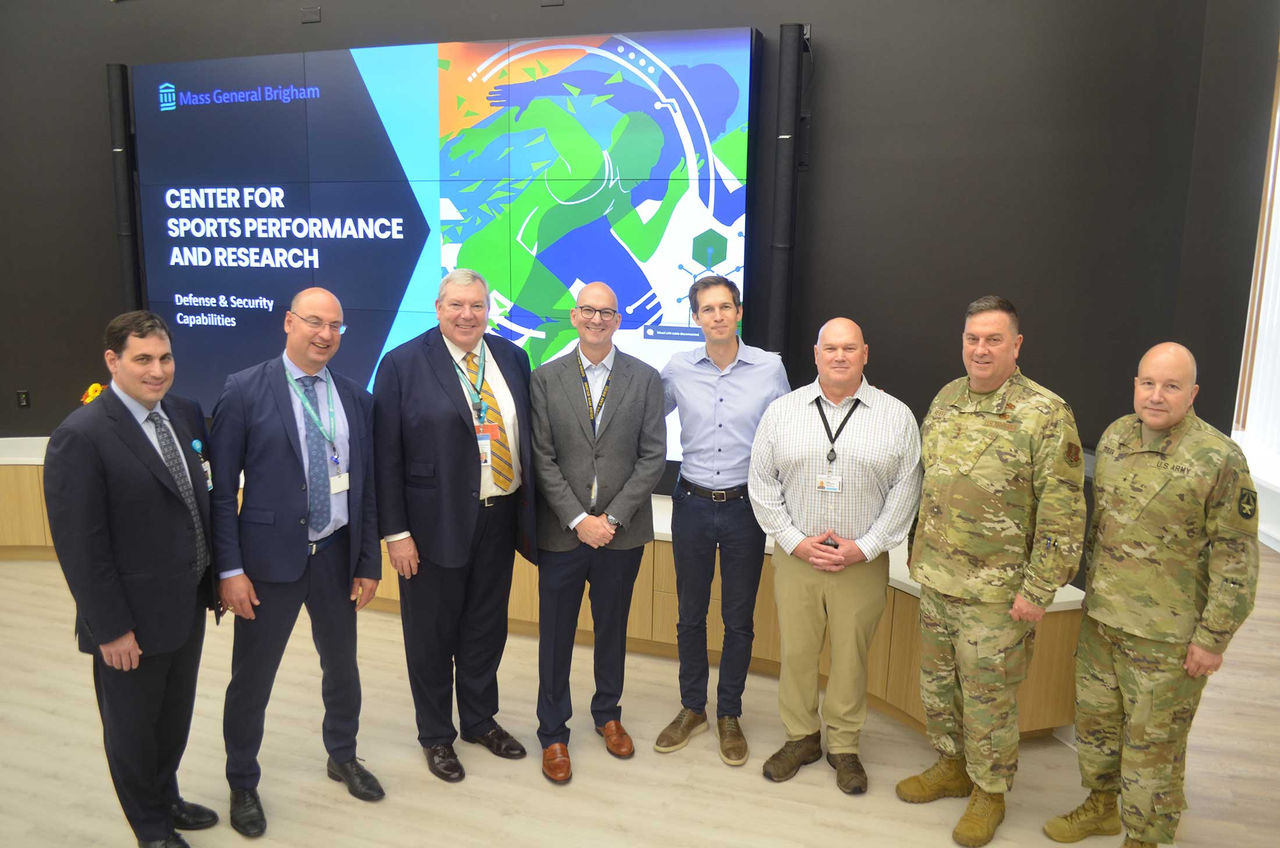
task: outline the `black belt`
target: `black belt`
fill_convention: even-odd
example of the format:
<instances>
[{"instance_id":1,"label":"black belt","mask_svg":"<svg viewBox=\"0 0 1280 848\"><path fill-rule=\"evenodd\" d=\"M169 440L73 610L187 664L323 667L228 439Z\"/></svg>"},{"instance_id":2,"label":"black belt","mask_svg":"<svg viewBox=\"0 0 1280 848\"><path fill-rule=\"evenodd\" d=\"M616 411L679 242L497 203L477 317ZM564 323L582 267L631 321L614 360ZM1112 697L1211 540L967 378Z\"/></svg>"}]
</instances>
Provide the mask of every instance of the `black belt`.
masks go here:
<instances>
[{"instance_id":1,"label":"black belt","mask_svg":"<svg viewBox=\"0 0 1280 848\"><path fill-rule=\"evenodd\" d=\"M482 508L489 508L498 505L503 502L508 498L513 497L516 493L509 493L509 494L497 496L493 496L486 498L481 498L479 502Z\"/></svg>"},{"instance_id":2,"label":"black belt","mask_svg":"<svg viewBox=\"0 0 1280 848\"><path fill-rule=\"evenodd\" d=\"M337 541L346 537L348 532L348 527L341 527L328 536L308 543L308 551L310 556L314 556L321 552Z\"/></svg>"},{"instance_id":3,"label":"black belt","mask_svg":"<svg viewBox=\"0 0 1280 848\"><path fill-rule=\"evenodd\" d=\"M680 483L689 493L720 503L748 497L748 488L746 484L726 489L714 490L699 486L681 477Z\"/></svg>"}]
</instances>

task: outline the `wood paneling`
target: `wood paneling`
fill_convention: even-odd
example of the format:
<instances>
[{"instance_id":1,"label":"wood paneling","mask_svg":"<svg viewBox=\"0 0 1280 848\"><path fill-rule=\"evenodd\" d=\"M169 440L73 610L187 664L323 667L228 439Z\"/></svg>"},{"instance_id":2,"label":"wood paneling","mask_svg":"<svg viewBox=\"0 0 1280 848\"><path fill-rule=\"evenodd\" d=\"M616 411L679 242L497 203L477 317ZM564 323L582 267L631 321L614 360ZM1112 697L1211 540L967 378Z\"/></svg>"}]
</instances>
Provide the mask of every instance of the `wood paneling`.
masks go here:
<instances>
[{"instance_id":1,"label":"wood paneling","mask_svg":"<svg viewBox=\"0 0 1280 848\"><path fill-rule=\"evenodd\" d=\"M52 544L43 500L42 466L0 465L0 546L39 546Z\"/></svg>"}]
</instances>

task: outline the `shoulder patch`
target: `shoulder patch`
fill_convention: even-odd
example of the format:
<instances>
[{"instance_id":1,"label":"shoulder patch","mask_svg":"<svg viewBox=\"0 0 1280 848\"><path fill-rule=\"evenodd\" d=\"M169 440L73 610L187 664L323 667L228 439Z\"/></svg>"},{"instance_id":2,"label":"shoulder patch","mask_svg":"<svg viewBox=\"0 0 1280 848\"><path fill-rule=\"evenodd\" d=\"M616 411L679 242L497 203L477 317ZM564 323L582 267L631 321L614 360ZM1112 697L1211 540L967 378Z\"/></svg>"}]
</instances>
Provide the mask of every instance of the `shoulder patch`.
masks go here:
<instances>
[{"instance_id":1,"label":"shoulder patch","mask_svg":"<svg viewBox=\"0 0 1280 848\"><path fill-rule=\"evenodd\" d=\"M1079 466L1082 460L1081 453L1081 448L1079 444L1068 442L1065 446L1065 458L1068 464L1073 467Z\"/></svg>"},{"instance_id":2,"label":"shoulder patch","mask_svg":"<svg viewBox=\"0 0 1280 848\"><path fill-rule=\"evenodd\" d=\"M1237 503L1238 514L1243 518L1247 520L1251 520L1255 518L1257 513L1257 495L1256 491L1242 487L1240 490Z\"/></svg>"}]
</instances>

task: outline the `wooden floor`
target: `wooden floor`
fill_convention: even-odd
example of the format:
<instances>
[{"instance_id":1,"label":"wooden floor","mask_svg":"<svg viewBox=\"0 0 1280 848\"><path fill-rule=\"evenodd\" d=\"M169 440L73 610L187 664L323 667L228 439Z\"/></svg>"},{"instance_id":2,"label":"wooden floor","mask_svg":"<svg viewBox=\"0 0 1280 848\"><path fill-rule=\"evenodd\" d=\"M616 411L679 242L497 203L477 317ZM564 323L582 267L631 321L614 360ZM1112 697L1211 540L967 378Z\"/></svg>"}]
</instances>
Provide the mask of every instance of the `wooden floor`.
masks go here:
<instances>
[{"instance_id":1,"label":"wooden floor","mask_svg":"<svg viewBox=\"0 0 1280 848\"><path fill-rule=\"evenodd\" d=\"M718 761L713 733L700 734L684 751L662 756L650 750L653 740L678 707L675 661L631 655L622 719L637 741L637 756L628 762L611 759L590 729L590 649L576 649L573 682L576 707L571 744L575 777L567 787L551 786L540 775L535 732L536 641L512 635L501 671L502 723L532 750L529 759L502 761L473 745L457 744L469 777L450 786L430 776L416 741L398 617L362 612L359 654L365 695L359 753L389 793L380 804L362 804L325 776L318 669L304 614L285 658L269 710L260 789L270 826L260 844L299 847L462 845L542 846L944 846L965 802L956 798L910 807L894 797L893 783L933 761L924 737L882 715L872 713L861 744L872 787L865 797L841 795L825 761L806 767L790 782L774 785L760 776L761 763L784 739L776 713L776 680L754 674L747 685L743 723L753 748L749 764L734 770ZM71 632L72 604L56 563L0 561L0 847L133 845L107 776L87 657L76 652ZM1280 556L1267 552L1258 609L1232 645L1226 664L1207 689L1192 736L1187 787L1191 803L1179 834L1180 846L1273 846L1280 843L1280 806L1271 795L1280 785L1280 656L1275 637L1280 619L1280 588L1273 579ZM185 797L214 806L225 820L213 829L188 835L195 848L247 844L228 824L221 735L222 698L228 679L231 627L209 628L192 735L180 776ZM1073 751L1053 737L1024 741L1018 783L993 846L1053 845L1039 830L1046 817L1073 807L1082 798ZM1082 844L1118 847L1121 838L1103 837Z\"/></svg>"}]
</instances>

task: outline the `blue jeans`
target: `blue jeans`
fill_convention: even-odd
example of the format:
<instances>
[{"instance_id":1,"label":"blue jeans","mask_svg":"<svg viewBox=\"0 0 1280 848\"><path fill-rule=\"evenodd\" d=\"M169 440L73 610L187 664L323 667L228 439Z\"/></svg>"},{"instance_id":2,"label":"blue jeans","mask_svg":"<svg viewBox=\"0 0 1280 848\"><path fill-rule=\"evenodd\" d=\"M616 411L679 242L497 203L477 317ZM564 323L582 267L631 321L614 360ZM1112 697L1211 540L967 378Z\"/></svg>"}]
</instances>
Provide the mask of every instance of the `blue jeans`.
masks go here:
<instances>
[{"instance_id":1,"label":"blue jeans","mask_svg":"<svg viewBox=\"0 0 1280 848\"><path fill-rule=\"evenodd\" d=\"M754 636L753 616L762 567L765 535L756 521L748 498L717 502L690 493L678 478L673 496L671 528L679 610L677 628L681 701L683 707L700 712L705 711L709 676L706 628L717 546L720 554L721 584L721 615L725 627L717 693L717 717L741 716L741 702Z\"/></svg>"}]
</instances>

